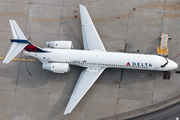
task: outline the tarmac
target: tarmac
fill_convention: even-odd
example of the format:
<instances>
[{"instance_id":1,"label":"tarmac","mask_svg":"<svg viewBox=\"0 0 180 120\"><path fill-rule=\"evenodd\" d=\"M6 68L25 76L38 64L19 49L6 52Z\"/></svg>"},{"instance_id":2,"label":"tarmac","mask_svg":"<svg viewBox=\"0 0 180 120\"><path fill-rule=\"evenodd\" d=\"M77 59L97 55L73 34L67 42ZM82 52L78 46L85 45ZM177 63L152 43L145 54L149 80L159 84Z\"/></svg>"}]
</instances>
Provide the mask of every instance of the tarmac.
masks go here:
<instances>
[{"instance_id":1,"label":"tarmac","mask_svg":"<svg viewBox=\"0 0 180 120\"><path fill-rule=\"evenodd\" d=\"M180 49L180 45L179 41L180 35L179 33L180 29L179 23L180 19L180 2L176 0L103 0L19 0L0 0L0 57L4 57L12 44L9 39L13 38L10 27L9 19L14 19L31 42L40 47L45 47L45 42L59 40L69 40L73 42L74 49L83 49L80 15L79 10L79 4L85 5L93 21L98 32L107 51L116 52L123 52L125 44L127 42L126 52L130 53L151 54L157 54L157 46L159 46L161 33L168 33L172 39L168 42L169 50L168 58L173 59L176 63L180 64L180 60L178 56ZM163 72L153 71L148 71L121 69L106 69L87 93L75 108L71 114L64 116L63 113L82 69L73 65L70 72L63 74L57 74L42 69L42 63L38 61L29 61L13 60L7 65L1 63L0 68L0 120L92 120L127 111L139 108L159 102L180 93L180 83L179 79L180 75L172 70L170 80L163 80ZM33 59L35 58L24 56L22 52L15 57L18 59ZM74 10L77 10L77 17L75 17Z\"/></svg>"}]
</instances>

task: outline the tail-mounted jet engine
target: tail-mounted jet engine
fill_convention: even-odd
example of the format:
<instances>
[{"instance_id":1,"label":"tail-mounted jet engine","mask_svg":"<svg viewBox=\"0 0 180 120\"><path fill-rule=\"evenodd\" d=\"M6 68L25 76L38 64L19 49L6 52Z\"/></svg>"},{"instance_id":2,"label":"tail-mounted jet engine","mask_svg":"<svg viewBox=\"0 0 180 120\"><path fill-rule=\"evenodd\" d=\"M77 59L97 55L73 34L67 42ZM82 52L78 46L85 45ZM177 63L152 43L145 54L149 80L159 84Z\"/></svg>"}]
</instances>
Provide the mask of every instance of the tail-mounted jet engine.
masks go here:
<instances>
[{"instance_id":1,"label":"tail-mounted jet engine","mask_svg":"<svg viewBox=\"0 0 180 120\"><path fill-rule=\"evenodd\" d=\"M44 63L42 67L42 68L46 70L53 71L55 73L62 73L69 72L70 71L70 67L69 64L65 63Z\"/></svg>"},{"instance_id":2,"label":"tail-mounted jet engine","mask_svg":"<svg viewBox=\"0 0 180 120\"><path fill-rule=\"evenodd\" d=\"M72 41L49 41L51 42L46 42L46 47L50 48L63 49L72 49L73 48Z\"/></svg>"}]
</instances>

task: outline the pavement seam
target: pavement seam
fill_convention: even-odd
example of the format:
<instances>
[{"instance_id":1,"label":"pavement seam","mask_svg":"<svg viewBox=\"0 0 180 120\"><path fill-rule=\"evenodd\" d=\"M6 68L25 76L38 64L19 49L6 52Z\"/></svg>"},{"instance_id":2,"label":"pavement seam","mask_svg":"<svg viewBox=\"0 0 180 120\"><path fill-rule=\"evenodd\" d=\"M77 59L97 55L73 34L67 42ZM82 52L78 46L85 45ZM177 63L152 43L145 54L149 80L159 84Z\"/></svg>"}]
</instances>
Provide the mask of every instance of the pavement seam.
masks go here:
<instances>
[{"instance_id":1,"label":"pavement seam","mask_svg":"<svg viewBox=\"0 0 180 120\"><path fill-rule=\"evenodd\" d=\"M13 107L12 107L11 120L12 120L14 109L15 104L16 100L16 95L17 91L18 81L20 74L20 68L22 60L21 62L20 60L19 67L18 74L17 78L15 91L14 98ZM27 20L28 22L29 11L28 9ZM26 24L25 33L26 33L27 26L27 22ZM22 58L23 52L21 52L21 57L19 58ZM30 3L29 5L29 10L30 8ZM30 0L30 1L31 1L32 0Z\"/></svg>"},{"instance_id":2,"label":"pavement seam","mask_svg":"<svg viewBox=\"0 0 180 120\"><path fill-rule=\"evenodd\" d=\"M9 2L5 1L0 1L1 4L1 2L4 3L13 3L20 4L18 3L25 4L29 4L29 3L17 2L13 1Z\"/></svg>"},{"instance_id":3,"label":"pavement seam","mask_svg":"<svg viewBox=\"0 0 180 120\"><path fill-rule=\"evenodd\" d=\"M156 75L157 72L155 70L155 72L154 75L155 73L154 78L154 82L152 95L152 103L153 105L155 91L155 84L156 86L155 81L157 77L157 73Z\"/></svg>"},{"instance_id":4,"label":"pavement seam","mask_svg":"<svg viewBox=\"0 0 180 120\"><path fill-rule=\"evenodd\" d=\"M161 27L160 36L162 33L162 29L164 16L164 12L166 3L166 0L164 2L164 8L162 12L163 16L162 14L162 19L161 24L162 22ZM160 40L159 43L160 45Z\"/></svg>"},{"instance_id":5,"label":"pavement seam","mask_svg":"<svg viewBox=\"0 0 180 120\"><path fill-rule=\"evenodd\" d=\"M29 7L27 15L27 20L26 24L25 33L24 33L26 36L27 27L28 23L29 19L28 21L30 8L31 2L31 0L29 2Z\"/></svg>"},{"instance_id":6,"label":"pavement seam","mask_svg":"<svg viewBox=\"0 0 180 120\"><path fill-rule=\"evenodd\" d=\"M26 32L29 33L35 34L39 34L52 35L60 35L58 34L45 33L35 32Z\"/></svg>"},{"instance_id":7,"label":"pavement seam","mask_svg":"<svg viewBox=\"0 0 180 120\"><path fill-rule=\"evenodd\" d=\"M130 2L129 8L128 17L127 23L126 26L127 24L126 31L126 37L125 42L126 42L128 34L128 30L129 26L128 28L130 14L132 2L132 0Z\"/></svg>"},{"instance_id":8,"label":"pavement seam","mask_svg":"<svg viewBox=\"0 0 180 120\"><path fill-rule=\"evenodd\" d=\"M61 12L59 18L60 16L60 20L58 32L58 39L60 39L60 37L61 25L62 24L61 19L63 16L64 4L64 0L63 1L63 3Z\"/></svg>"},{"instance_id":9,"label":"pavement seam","mask_svg":"<svg viewBox=\"0 0 180 120\"><path fill-rule=\"evenodd\" d=\"M18 81L20 74L20 68L22 60L21 62L20 60L18 73L16 84L15 92L14 96L14 100L12 109L11 118L12 120L13 115L14 107L16 99L16 95L17 91ZM23 52L21 52L21 57L22 59Z\"/></svg>"},{"instance_id":10,"label":"pavement seam","mask_svg":"<svg viewBox=\"0 0 180 120\"><path fill-rule=\"evenodd\" d=\"M120 85L121 85L121 82L123 77L123 72L124 72L124 69L123 68L121 69L121 73L120 72L119 87L118 87L118 98L117 98L117 103L116 104L117 104L116 106L116 114L118 112L118 104L119 104L120 97L119 94L120 94L120 89L121 88ZM126 27L126 39L125 39L124 54L126 52L127 43L126 44L127 34L128 34L128 23L129 23L129 15L128 15L128 23L127 23L127 27ZM130 12L130 9L131 9L131 3L132 1L130 1L130 5L129 5L129 12ZM130 13L129 13L130 14Z\"/></svg>"},{"instance_id":11,"label":"pavement seam","mask_svg":"<svg viewBox=\"0 0 180 120\"><path fill-rule=\"evenodd\" d=\"M52 80L49 81L51 82L50 85L49 92L47 93L48 97L48 101L47 105L46 116L45 116L47 120L48 116L49 104L51 92Z\"/></svg>"},{"instance_id":12,"label":"pavement seam","mask_svg":"<svg viewBox=\"0 0 180 120\"><path fill-rule=\"evenodd\" d=\"M51 92L52 80L50 80L51 84L50 82L50 86L48 94L48 100L46 114L46 118L44 119L48 119L48 117L50 113L48 115L49 105L49 104ZM58 39L60 39L60 29L61 23L61 19L60 19L59 23L60 21L59 25L58 34L55 35L58 35ZM64 5L64 0L63 1L63 3L61 13L59 17L61 18L62 17ZM53 75L53 73L50 74Z\"/></svg>"},{"instance_id":13,"label":"pavement seam","mask_svg":"<svg viewBox=\"0 0 180 120\"><path fill-rule=\"evenodd\" d=\"M52 5L45 4L35 3L31 3L30 1L30 4L36 5L49 6L64 6L62 5L56 5L50 4ZM64 5L64 2L63 3Z\"/></svg>"}]
</instances>

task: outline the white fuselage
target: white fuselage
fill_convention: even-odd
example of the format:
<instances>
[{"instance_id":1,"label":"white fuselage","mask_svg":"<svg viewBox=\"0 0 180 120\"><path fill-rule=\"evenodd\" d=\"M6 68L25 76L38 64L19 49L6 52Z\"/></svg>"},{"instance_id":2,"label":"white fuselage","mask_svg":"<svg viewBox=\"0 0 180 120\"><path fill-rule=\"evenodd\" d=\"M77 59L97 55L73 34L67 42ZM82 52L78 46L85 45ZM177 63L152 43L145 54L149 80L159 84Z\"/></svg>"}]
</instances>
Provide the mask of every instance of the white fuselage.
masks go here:
<instances>
[{"instance_id":1,"label":"white fuselage","mask_svg":"<svg viewBox=\"0 0 180 120\"><path fill-rule=\"evenodd\" d=\"M50 51L46 53L30 52L23 52L27 55L34 57L38 59L44 63L67 63L71 65L74 65L84 67L90 67L97 68L95 67L112 68L123 68L134 69L149 70L166 71L175 69L178 65L174 62L172 60L166 59L163 57L155 55L138 54L126 53L109 52L93 51L79 50L63 49L55 49L45 48L45 50ZM160 67L165 64L166 63L168 64L164 67Z\"/></svg>"}]
</instances>

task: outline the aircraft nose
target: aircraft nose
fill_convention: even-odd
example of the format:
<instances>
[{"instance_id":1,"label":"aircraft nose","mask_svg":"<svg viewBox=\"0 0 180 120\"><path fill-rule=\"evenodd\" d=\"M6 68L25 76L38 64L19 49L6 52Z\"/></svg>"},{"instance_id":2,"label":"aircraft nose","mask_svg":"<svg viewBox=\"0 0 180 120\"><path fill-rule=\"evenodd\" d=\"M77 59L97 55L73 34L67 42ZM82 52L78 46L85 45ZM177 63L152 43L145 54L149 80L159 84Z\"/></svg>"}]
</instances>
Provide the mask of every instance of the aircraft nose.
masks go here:
<instances>
[{"instance_id":1,"label":"aircraft nose","mask_svg":"<svg viewBox=\"0 0 180 120\"><path fill-rule=\"evenodd\" d=\"M172 65L175 70L178 66L178 64L173 61L173 65Z\"/></svg>"},{"instance_id":2,"label":"aircraft nose","mask_svg":"<svg viewBox=\"0 0 180 120\"><path fill-rule=\"evenodd\" d=\"M170 61L169 59L170 63L172 69L176 69L178 66L179 65L175 62L171 60Z\"/></svg>"}]
</instances>

